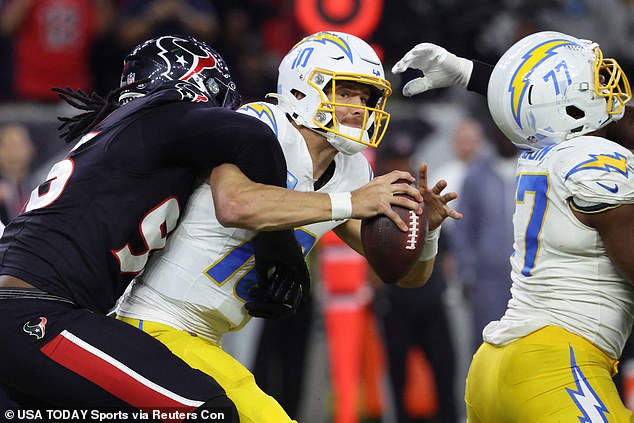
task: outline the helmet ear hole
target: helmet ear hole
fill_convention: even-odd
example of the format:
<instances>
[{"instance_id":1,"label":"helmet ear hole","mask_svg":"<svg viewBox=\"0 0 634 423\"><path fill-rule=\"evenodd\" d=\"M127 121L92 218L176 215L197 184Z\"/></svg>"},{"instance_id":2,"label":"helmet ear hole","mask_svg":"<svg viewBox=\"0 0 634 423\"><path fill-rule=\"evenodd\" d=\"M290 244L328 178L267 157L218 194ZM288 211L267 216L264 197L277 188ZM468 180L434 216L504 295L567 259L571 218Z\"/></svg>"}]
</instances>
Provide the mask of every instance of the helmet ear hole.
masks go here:
<instances>
[{"instance_id":1,"label":"helmet ear hole","mask_svg":"<svg viewBox=\"0 0 634 423\"><path fill-rule=\"evenodd\" d=\"M570 105L566 107L566 114L576 120L583 119L585 116L585 112L577 107L573 105Z\"/></svg>"},{"instance_id":2,"label":"helmet ear hole","mask_svg":"<svg viewBox=\"0 0 634 423\"><path fill-rule=\"evenodd\" d=\"M306 94L303 93L296 89L292 89L291 92L294 96L296 98L299 100L301 100L306 97Z\"/></svg>"}]
</instances>

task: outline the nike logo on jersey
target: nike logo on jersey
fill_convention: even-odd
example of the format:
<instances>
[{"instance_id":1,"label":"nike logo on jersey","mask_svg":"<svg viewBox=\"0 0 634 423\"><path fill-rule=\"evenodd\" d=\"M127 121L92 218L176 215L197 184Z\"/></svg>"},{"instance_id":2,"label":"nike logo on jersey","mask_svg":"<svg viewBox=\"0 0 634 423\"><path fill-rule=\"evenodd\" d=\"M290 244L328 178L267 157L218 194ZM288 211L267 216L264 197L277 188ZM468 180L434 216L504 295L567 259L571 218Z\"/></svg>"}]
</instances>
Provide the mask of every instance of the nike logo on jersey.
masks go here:
<instances>
[{"instance_id":1,"label":"nike logo on jersey","mask_svg":"<svg viewBox=\"0 0 634 423\"><path fill-rule=\"evenodd\" d=\"M617 184L615 184L612 186L606 185L599 182L596 182L597 184L598 185L612 193L617 193L619 189Z\"/></svg>"}]
</instances>

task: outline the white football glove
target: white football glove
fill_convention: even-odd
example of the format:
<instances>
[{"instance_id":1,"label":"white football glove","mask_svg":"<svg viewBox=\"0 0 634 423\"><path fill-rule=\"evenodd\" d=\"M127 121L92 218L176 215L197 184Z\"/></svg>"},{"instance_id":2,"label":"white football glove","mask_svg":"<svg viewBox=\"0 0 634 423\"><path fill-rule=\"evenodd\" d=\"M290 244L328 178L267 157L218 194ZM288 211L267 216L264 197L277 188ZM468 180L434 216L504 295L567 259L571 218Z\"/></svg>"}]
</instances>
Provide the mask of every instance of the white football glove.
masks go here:
<instances>
[{"instance_id":1,"label":"white football glove","mask_svg":"<svg viewBox=\"0 0 634 423\"><path fill-rule=\"evenodd\" d=\"M466 87L470 79L473 68L473 61L459 57L449 52L444 48L431 43L422 43L417 45L404 55L404 57L393 66L392 72L396 74L404 72L408 68L412 68L420 70L424 73L424 76L416 78L408 82L403 88L403 95L409 97L433 89L459 85Z\"/></svg>"}]
</instances>

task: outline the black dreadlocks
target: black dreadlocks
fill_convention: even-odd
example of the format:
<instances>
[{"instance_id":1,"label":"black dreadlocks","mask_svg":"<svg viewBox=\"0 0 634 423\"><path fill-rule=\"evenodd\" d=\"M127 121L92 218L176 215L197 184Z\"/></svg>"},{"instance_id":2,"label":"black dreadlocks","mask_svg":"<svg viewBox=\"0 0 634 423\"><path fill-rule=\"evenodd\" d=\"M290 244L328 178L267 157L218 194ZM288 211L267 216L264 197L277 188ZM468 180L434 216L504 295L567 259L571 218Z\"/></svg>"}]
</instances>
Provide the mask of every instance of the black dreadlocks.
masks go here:
<instances>
[{"instance_id":1,"label":"black dreadlocks","mask_svg":"<svg viewBox=\"0 0 634 423\"><path fill-rule=\"evenodd\" d=\"M63 123L57 128L60 136L68 143L73 141L88 133L91 129L112 112L120 106L119 99L120 93L134 85L141 85L148 82L149 78L126 85L122 86L110 92L105 99L94 91L89 95L80 89L76 91L68 87L64 89L53 87L52 91L56 92L60 98L75 108L87 111L71 117L57 117Z\"/></svg>"},{"instance_id":2,"label":"black dreadlocks","mask_svg":"<svg viewBox=\"0 0 634 423\"><path fill-rule=\"evenodd\" d=\"M112 91L105 99L95 92L89 95L80 89L76 91L67 86L65 89L57 88L52 88L53 91L57 93L60 98L72 106L86 112L70 117L57 117L63 123L57 128L60 136L68 143L74 141L87 133L98 123L109 114L119 107L118 99L121 88Z\"/></svg>"}]
</instances>

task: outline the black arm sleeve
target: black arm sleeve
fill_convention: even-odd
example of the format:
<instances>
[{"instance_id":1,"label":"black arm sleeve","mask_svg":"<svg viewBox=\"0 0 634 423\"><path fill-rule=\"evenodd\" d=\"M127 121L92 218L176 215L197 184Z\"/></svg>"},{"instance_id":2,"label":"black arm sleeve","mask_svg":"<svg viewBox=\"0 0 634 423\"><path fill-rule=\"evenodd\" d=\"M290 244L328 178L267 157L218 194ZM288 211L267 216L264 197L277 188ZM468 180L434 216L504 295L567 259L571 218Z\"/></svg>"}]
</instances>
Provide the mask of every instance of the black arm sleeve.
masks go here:
<instances>
[{"instance_id":1,"label":"black arm sleeve","mask_svg":"<svg viewBox=\"0 0 634 423\"><path fill-rule=\"evenodd\" d=\"M183 154L181 159L187 162L191 161L194 165L203 166L208 163L213 166L224 163L232 163L237 165L247 177L256 182L286 187L286 164L282 149L274 133L265 123L253 117L222 108L201 108L190 114L185 121L188 127L200 125L208 129L198 131L184 140L184 148L198 151L198 154ZM191 124L186 120L191 118ZM186 149L179 149L182 153Z\"/></svg>"},{"instance_id":2,"label":"black arm sleeve","mask_svg":"<svg viewBox=\"0 0 634 423\"><path fill-rule=\"evenodd\" d=\"M143 147L138 152L137 157L128 159L129 165L144 168L143 162L147 166L146 170L150 172L152 166L166 167L174 165L202 169L210 169L224 163L235 163L247 177L256 182L277 186L286 187L286 164L281 147L274 133L267 125L256 118L223 108L201 107L191 103L179 102L160 107L147 114L139 124Z\"/></svg>"},{"instance_id":3,"label":"black arm sleeve","mask_svg":"<svg viewBox=\"0 0 634 423\"><path fill-rule=\"evenodd\" d=\"M482 62L476 60L472 60L473 64L473 68L471 76L469 81L467 85L467 90L475 92L485 97L487 96L488 83L492 72L494 67L492 65Z\"/></svg>"}]
</instances>

